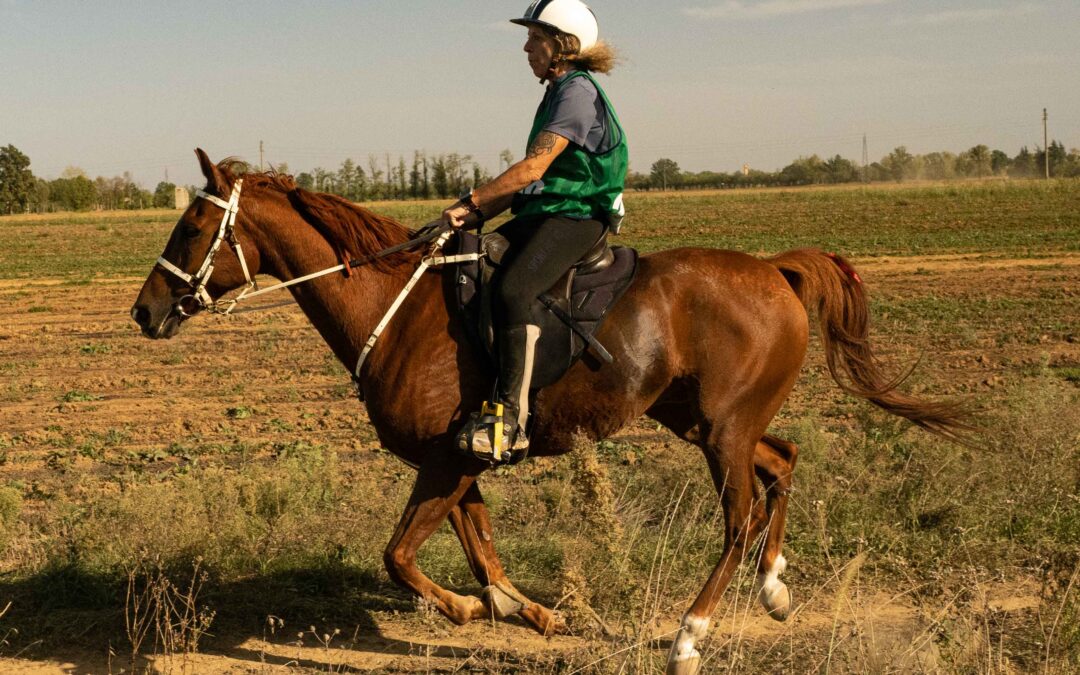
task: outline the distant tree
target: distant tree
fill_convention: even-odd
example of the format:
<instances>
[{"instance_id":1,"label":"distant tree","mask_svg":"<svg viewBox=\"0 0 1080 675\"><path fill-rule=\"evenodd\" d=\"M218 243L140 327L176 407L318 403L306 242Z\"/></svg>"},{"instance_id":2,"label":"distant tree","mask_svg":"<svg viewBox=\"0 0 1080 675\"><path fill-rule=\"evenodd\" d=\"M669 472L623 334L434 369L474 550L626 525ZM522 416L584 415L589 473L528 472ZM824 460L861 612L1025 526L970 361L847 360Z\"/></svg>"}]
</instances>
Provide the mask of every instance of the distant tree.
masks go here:
<instances>
[{"instance_id":1,"label":"distant tree","mask_svg":"<svg viewBox=\"0 0 1080 675\"><path fill-rule=\"evenodd\" d=\"M785 167L780 172L779 179L785 185L808 185L815 182L815 175L817 167L821 163L820 159L815 155L809 158L805 157L801 157Z\"/></svg>"},{"instance_id":2,"label":"distant tree","mask_svg":"<svg viewBox=\"0 0 1080 675\"><path fill-rule=\"evenodd\" d=\"M1068 157L1065 146L1060 142L1055 140L1050 142L1049 151L1049 171L1051 177L1058 177L1067 161ZM1045 175L1045 169L1046 153L1041 149L1037 149L1034 157L1035 171L1035 175L1040 176Z\"/></svg>"},{"instance_id":3,"label":"distant tree","mask_svg":"<svg viewBox=\"0 0 1080 675\"><path fill-rule=\"evenodd\" d=\"M0 149L0 213L9 213L23 212L27 210L35 194L36 181L29 168L30 164L30 158L10 144Z\"/></svg>"},{"instance_id":4,"label":"distant tree","mask_svg":"<svg viewBox=\"0 0 1080 675\"><path fill-rule=\"evenodd\" d=\"M414 155L412 167L409 173L409 195L412 199L416 199L420 197L422 187L421 154L419 151L414 151Z\"/></svg>"},{"instance_id":5,"label":"distant tree","mask_svg":"<svg viewBox=\"0 0 1080 675\"><path fill-rule=\"evenodd\" d=\"M369 173L368 176L371 185L370 194L370 199L378 199L383 197L384 184L382 179L384 174L380 168L378 158L374 155L369 155L368 160Z\"/></svg>"},{"instance_id":6,"label":"distant tree","mask_svg":"<svg viewBox=\"0 0 1080 675\"><path fill-rule=\"evenodd\" d=\"M457 153L451 153L446 156L445 161L449 193L445 196L456 196L462 193L469 185L472 173L471 168L472 157L469 155L460 155Z\"/></svg>"},{"instance_id":7,"label":"distant tree","mask_svg":"<svg viewBox=\"0 0 1080 675\"><path fill-rule=\"evenodd\" d=\"M859 169L854 162L843 157L838 154L832 158L825 161L823 167L826 182L833 183L840 183L855 182L860 180L860 173Z\"/></svg>"},{"instance_id":8,"label":"distant tree","mask_svg":"<svg viewBox=\"0 0 1080 675\"><path fill-rule=\"evenodd\" d=\"M397 198L402 200L406 198L407 194L407 178L406 165L403 157L399 155L399 161L396 170L396 178Z\"/></svg>"},{"instance_id":9,"label":"distant tree","mask_svg":"<svg viewBox=\"0 0 1080 675\"><path fill-rule=\"evenodd\" d=\"M31 204L31 208L39 213L49 210L50 203L49 194L49 182L40 178L35 178L32 191Z\"/></svg>"},{"instance_id":10,"label":"distant tree","mask_svg":"<svg viewBox=\"0 0 1080 675\"><path fill-rule=\"evenodd\" d=\"M652 185L666 191L671 187L677 186L680 182L681 175L681 171L677 163L673 160L665 158L661 158L652 164L650 172L650 176Z\"/></svg>"},{"instance_id":11,"label":"distant tree","mask_svg":"<svg viewBox=\"0 0 1080 675\"><path fill-rule=\"evenodd\" d=\"M315 181L313 175L307 172L302 172L296 176L295 181L297 186L304 190L313 191L315 190Z\"/></svg>"},{"instance_id":12,"label":"distant tree","mask_svg":"<svg viewBox=\"0 0 1080 675\"><path fill-rule=\"evenodd\" d=\"M175 194L176 186L172 183L163 181L158 183L154 191L152 199L152 203L155 208L175 208L176 204L175 199Z\"/></svg>"},{"instance_id":13,"label":"distant tree","mask_svg":"<svg viewBox=\"0 0 1080 675\"><path fill-rule=\"evenodd\" d=\"M1024 146L1013 159L1009 171L1009 176L1014 177L1030 177L1035 175L1035 155L1028 150L1027 146Z\"/></svg>"},{"instance_id":14,"label":"distant tree","mask_svg":"<svg viewBox=\"0 0 1080 675\"><path fill-rule=\"evenodd\" d=\"M650 189L650 177L639 172L629 171L625 181L625 188L632 190L646 190Z\"/></svg>"},{"instance_id":15,"label":"distant tree","mask_svg":"<svg viewBox=\"0 0 1080 675\"><path fill-rule=\"evenodd\" d=\"M887 181L893 179L891 169L881 162L873 162L868 168L868 172L869 180L875 182Z\"/></svg>"},{"instance_id":16,"label":"distant tree","mask_svg":"<svg viewBox=\"0 0 1080 675\"><path fill-rule=\"evenodd\" d=\"M338 194L343 197L349 200L355 201L357 197L355 193L356 169L355 163L350 159L346 158L342 163L337 173L337 178Z\"/></svg>"},{"instance_id":17,"label":"distant tree","mask_svg":"<svg viewBox=\"0 0 1080 675\"><path fill-rule=\"evenodd\" d=\"M95 184L83 175L77 175L73 177L56 179L49 184L49 192L50 202L62 210L79 211L88 210L95 205L97 198L97 192Z\"/></svg>"},{"instance_id":18,"label":"distant tree","mask_svg":"<svg viewBox=\"0 0 1080 675\"><path fill-rule=\"evenodd\" d=\"M956 173L956 156L948 152L935 152L922 156L921 177L932 180L941 180L954 178Z\"/></svg>"},{"instance_id":19,"label":"distant tree","mask_svg":"<svg viewBox=\"0 0 1080 675\"><path fill-rule=\"evenodd\" d=\"M905 146L899 146L883 159L881 163L886 169L890 178L898 182L914 177L915 165L914 157L907 150Z\"/></svg>"},{"instance_id":20,"label":"distant tree","mask_svg":"<svg viewBox=\"0 0 1080 675\"><path fill-rule=\"evenodd\" d=\"M1000 150L996 149L991 152L991 170L993 174L1001 176L1006 175L1011 164L1011 160L1007 154Z\"/></svg>"},{"instance_id":21,"label":"distant tree","mask_svg":"<svg viewBox=\"0 0 1080 675\"><path fill-rule=\"evenodd\" d=\"M450 194L449 180L445 156L440 154L432 160L432 174L431 183L434 191L434 195L440 198L447 198Z\"/></svg>"},{"instance_id":22,"label":"distant tree","mask_svg":"<svg viewBox=\"0 0 1080 675\"><path fill-rule=\"evenodd\" d=\"M509 149L503 149L499 155L499 168L500 172L504 171L514 164L514 157L512 153Z\"/></svg>"},{"instance_id":23,"label":"distant tree","mask_svg":"<svg viewBox=\"0 0 1080 675\"><path fill-rule=\"evenodd\" d=\"M991 175L992 171L992 162L990 150L986 145L980 144L962 153L957 159L957 173L970 177L985 177Z\"/></svg>"},{"instance_id":24,"label":"distant tree","mask_svg":"<svg viewBox=\"0 0 1080 675\"><path fill-rule=\"evenodd\" d=\"M334 173L321 167L317 167L312 170L312 174L315 182L315 190L319 192L333 193Z\"/></svg>"},{"instance_id":25,"label":"distant tree","mask_svg":"<svg viewBox=\"0 0 1080 675\"><path fill-rule=\"evenodd\" d=\"M1072 177L1070 178L1080 177L1080 149L1072 148L1068 154L1064 165L1061 170L1061 176L1064 177Z\"/></svg>"},{"instance_id":26,"label":"distant tree","mask_svg":"<svg viewBox=\"0 0 1080 675\"><path fill-rule=\"evenodd\" d=\"M474 162L472 166L473 167L472 178L472 185L474 188L482 185L492 180L492 176L485 168L481 167L478 163Z\"/></svg>"},{"instance_id":27,"label":"distant tree","mask_svg":"<svg viewBox=\"0 0 1080 675\"><path fill-rule=\"evenodd\" d=\"M431 182L429 172L429 164L426 152L422 157L422 183L421 196L425 199L430 199L432 195L431 186Z\"/></svg>"}]
</instances>

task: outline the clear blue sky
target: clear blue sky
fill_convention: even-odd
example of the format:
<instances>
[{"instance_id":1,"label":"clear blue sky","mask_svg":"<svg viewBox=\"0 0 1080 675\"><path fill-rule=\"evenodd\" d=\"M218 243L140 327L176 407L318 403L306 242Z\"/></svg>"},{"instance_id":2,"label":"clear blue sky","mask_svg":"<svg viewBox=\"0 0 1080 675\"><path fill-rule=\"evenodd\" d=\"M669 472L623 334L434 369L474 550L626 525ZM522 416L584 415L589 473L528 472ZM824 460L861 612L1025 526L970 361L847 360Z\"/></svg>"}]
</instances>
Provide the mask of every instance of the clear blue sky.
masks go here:
<instances>
[{"instance_id":1,"label":"clear blue sky","mask_svg":"<svg viewBox=\"0 0 1080 675\"><path fill-rule=\"evenodd\" d=\"M92 177L130 171L150 189L168 171L173 182L198 182L193 147L203 146L215 160L233 154L258 161L258 142L264 140L270 162L286 162L292 171L337 167L346 156L366 165L368 155L461 152L495 170L499 151L508 147L519 158L541 88L531 76L521 49L525 31L505 21L522 13L528 0L368 0L349 2L208 2L0 0L0 145L13 144L31 157L35 174L54 178L68 165L80 166ZM593 0L603 34L627 59L604 83L630 135L632 168L645 171L657 157L671 157L688 170L780 167L799 155L840 153L858 162L866 131L873 161L901 143L913 152L960 151L981 142L1014 154L1024 145L1041 144L1041 109L1050 109L1051 135L1071 147L1080 146L1080 1L1071 0Z\"/></svg>"}]
</instances>

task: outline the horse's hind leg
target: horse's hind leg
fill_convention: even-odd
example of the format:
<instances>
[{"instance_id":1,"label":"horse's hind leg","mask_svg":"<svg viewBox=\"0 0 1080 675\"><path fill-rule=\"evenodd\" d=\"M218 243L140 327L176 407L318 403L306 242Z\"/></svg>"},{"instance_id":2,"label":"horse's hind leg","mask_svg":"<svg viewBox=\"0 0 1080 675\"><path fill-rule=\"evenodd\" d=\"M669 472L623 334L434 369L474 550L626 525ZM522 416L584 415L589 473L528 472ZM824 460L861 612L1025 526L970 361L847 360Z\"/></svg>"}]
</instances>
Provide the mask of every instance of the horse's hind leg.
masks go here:
<instances>
[{"instance_id":1,"label":"horse's hind leg","mask_svg":"<svg viewBox=\"0 0 1080 675\"><path fill-rule=\"evenodd\" d=\"M487 607L476 597L459 595L440 587L422 573L416 565L416 555L419 548L438 528L474 482L482 467L472 467L472 471L465 471L463 465L470 461L454 453L434 451L421 466L406 508L384 553L384 563L392 580L434 604L437 609L455 623L460 625L487 615Z\"/></svg>"},{"instance_id":2,"label":"horse's hind leg","mask_svg":"<svg viewBox=\"0 0 1080 675\"><path fill-rule=\"evenodd\" d=\"M766 435L756 444L754 458L755 472L765 487L767 498L768 527L759 562L757 585L761 602L772 618L783 621L789 616L792 604L791 594L786 585L777 579L786 567L786 560L781 552L784 537L788 499L792 484L792 477L798 453L797 445L774 436Z\"/></svg>"},{"instance_id":3,"label":"horse's hind leg","mask_svg":"<svg viewBox=\"0 0 1080 675\"><path fill-rule=\"evenodd\" d=\"M715 608L752 543L765 525L765 514L759 503L755 509L754 498L756 489L753 473L753 456L759 432L749 436L729 427L715 435L710 431L702 444L713 480L720 495L725 519L725 545L720 559L702 590L683 618L668 658L667 675L692 675L698 672L700 665L700 655L696 648L697 642L705 637Z\"/></svg>"},{"instance_id":4,"label":"horse's hind leg","mask_svg":"<svg viewBox=\"0 0 1080 675\"><path fill-rule=\"evenodd\" d=\"M449 514L450 521L461 542L467 559L476 579L485 587L483 599L491 614L500 619L516 613L542 635L551 635L565 628L552 611L530 600L518 591L509 580L496 553L493 540L493 530L487 509L477 485L473 483L465 493L459 503Z\"/></svg>"}]
</instances>

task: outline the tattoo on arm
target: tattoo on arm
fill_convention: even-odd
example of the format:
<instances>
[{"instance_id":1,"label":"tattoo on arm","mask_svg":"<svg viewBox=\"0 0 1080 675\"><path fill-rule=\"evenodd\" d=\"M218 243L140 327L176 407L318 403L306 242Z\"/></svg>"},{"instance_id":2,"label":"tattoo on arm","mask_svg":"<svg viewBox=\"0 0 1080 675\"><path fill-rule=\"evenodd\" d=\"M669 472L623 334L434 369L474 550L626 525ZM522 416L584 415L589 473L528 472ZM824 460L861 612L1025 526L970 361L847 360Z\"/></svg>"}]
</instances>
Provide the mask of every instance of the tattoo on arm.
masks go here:
<instances>
[{"instance_id":1,"label":"tattoo on arm","mask_svg":"<svg viewBox=\"0 0 1080 675\"><path fill-rule=\"evenodd\" d=\"M534 140L527 152L526 158L534 158L551 154L555 148L558 136L550 131L542 131Z\"/></svg>"}]
</instances>

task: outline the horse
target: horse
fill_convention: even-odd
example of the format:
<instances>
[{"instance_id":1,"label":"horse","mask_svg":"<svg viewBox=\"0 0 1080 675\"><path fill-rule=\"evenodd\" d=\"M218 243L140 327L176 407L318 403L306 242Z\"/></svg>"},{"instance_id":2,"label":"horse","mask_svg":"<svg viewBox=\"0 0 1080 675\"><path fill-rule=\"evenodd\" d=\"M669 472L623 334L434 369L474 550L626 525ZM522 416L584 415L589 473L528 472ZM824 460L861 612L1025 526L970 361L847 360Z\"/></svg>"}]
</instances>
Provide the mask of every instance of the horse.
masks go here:
<instances>
[{"instance_id":1,"label":"horse","mask_svg":"<svg viewBox=\"0 0 1080 675\"><path fill-rule=\"evenodd\" d=\"M455 624L515 614L546 636L566 628L555 612L524 596L510 581L496 554L491 523L477 480L491 464L456 449L453 436L469 411L476 410L493 385L481 355L447 305L440 273L414 273L425 253L400 248L415 232L340 197L299 189L290 177L272 172L242 174L232 159L214 164L203 150L195 150L207 186L181 216L130 313L147 338L172 338L186 321L206 309L218 309L222 297L263 273L288 283L293 298L341 362L351 369L365 353L355 381L382 446L418 470L411 495L383 555L392 581L429 601ZM782 553L786 509L798 447L765 431L796 383L808 346L811 314L817 317L829 372L842 389L933 433L961 442L972 426L961 402L919 400L898 390L899 378L888 378L868 339L868 303L860 276L844 258L814 249L793 250L765 259L721 249L683 248L641 256L637 275L596 336L615 358L611 365L581 359L558 382L536 393L531 456L553 456L571 451L579 434L598 441L645 414L701 450L720 499L725 521L722 555L682 619L668 655L667 673L690 675L700 670L698 645L735 570L759 536L763 542L756 558L758 597L770 616L783 621L792 609L791 593L779 577L787 565ZM447 518L459 538L472 572L484 589L481 597L460 595L435 584L416 565L417 550ZM364 345L412 274L416 286L369 355ZM374 253L387 249L394 254L376 259ZM348 265L354 255L369 264ZM306 280L314 271L334 271Z\"/></svg>"}]
</instances>

